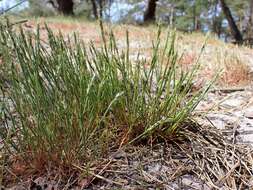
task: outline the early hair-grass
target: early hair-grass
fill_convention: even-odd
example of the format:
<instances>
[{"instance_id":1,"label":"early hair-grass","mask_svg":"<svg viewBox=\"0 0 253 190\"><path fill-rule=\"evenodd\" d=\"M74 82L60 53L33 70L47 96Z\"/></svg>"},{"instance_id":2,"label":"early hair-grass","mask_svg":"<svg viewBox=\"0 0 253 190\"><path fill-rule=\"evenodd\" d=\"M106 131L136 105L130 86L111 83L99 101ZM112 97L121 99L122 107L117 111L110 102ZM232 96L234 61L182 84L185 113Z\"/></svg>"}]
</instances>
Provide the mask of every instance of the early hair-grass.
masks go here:
<instances>
[{"instance_id":1,"label":"early hair-grass","mask_svg":"<svg viewBox=\"0 0 253 190\"><path fill-rule=\"evenodd\" d=\"M6 154L22 160L29 169L41 170L50 164L70 166L74 163L87 163L93 159L105 156L109 148L117 147L123 144L137 142L141 140L155 139L160 137L170 140L177 137L182 126L189 121L192 113L207 91L210 85L193 94L191 92L192 81L199 66L198 62L189 73L181 71L178 66L179 57L175 48L175 32L168 32L167 39L160 39L161 29L159 29L153 47L151 61L138 58L134 62L130 59L128 34L126 31L126 49L119 49L112 31L107 40L102 28L103 45L96 47L93 43L85 44L75 35L71 37L67 37L60 34L55 34L46 25L47 35L47 42L40 40L40 28L34 33L25 32L22 28L17 32L1 24L0 31L0 48L1 58L5 67L8 86L7 94L12 101L4 108L3 121L4 130L1 130L1 136ZM165 45L161 45L161 40L165 40Z\"/></svg>"}]
</instances>

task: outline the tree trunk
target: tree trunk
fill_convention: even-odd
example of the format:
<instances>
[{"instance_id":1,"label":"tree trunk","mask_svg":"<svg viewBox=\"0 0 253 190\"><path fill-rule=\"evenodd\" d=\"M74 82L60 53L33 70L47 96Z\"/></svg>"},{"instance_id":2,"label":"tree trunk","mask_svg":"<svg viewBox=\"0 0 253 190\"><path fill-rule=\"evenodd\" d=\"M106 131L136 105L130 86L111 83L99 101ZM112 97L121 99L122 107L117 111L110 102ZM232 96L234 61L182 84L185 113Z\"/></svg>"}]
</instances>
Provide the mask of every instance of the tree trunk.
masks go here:
<instances>
[{"instance_id":1,"label":"tree trunk","mask_svg":"<svg viewBox=\"0 0 253 190\"><path fill-rule=\"evenodd\" d=\"M95 19L98 19L98 15L97 8L96 0L91 0L93 13Z\"/></svg>"},{"instance_id":2,"label":"tree trunk","mask_svg":"<svg viewBox=\"0 0 253 190\"><path fill-rule=\"evenodd\" d=\"M220 4L223 12L229 24L231 31L231 32L233 36L237 43L238 41L240 44L243 40L243 38L240 31L239 30L234 20L230 10L227 5L225 1L226 0L220 0Z\"/></svg>"},{"instance_id":3,"label":"tree trunk","mask_svg":"<svg viewBox=\"0 0 253 190\"><path fill-rule=\"evenodd\" d=\"M193 10L193 30L196 31L197 30L198 20L196 13L196 6L194 3Z\"/></svg>"},{"instance_id":4,"label":"tree trunk","mask_svg":"<svg viewBox=\"0 0 253 190\"><path fill-rule=\"evenodd\" d=\"M64 15L73 15L74 13L73 8L74 10L74 5L73 0L57 0L58 7L58 11Z\"/></svg>"},{"instance_id":5,"label":"tree trunk","mask_svg":"<svg viewBox=\"0 0 253 190\"><path fill-rule=\"evenodd\" d=\"M218 16L217 18L218 8L218 1L216 0L213 5L213 8L212 13L214 16L212 18L212 32L216 33L218 36L219 38L220 36L220 24Z\"/></svg>"},{"instance_id":6,"label":"tree trunk","mask_svg":"<svg viewBox=\"0 0 253 190\"><path fill-rule=\"evenodd\" d=\"M99 16L102 20L103 14L103 6L104 8L103 4L103 0L98 0L99 6Z\"/></svg>"},{"instance_id":7,"label":"tree trunk","mask_svg":"<svg viewBox=\"0 0 253 190\"><path fill-rule=\"evenodd\" d=\"M213 22L212 29L212 30L215 34L216 33L219 38L220 38L220 37L222 33L222 19L218 17L217 16Z\"/></svg>"},{"instance_id":8,"label":"tree trunk","mask_svg":"<svg viewBox=\"0 0 253 190\"><path fill-rule=\"evenodd\" d=\"M198 15L194 14L193 23L193 30L196 31L200 31L201 30L201 26L200 19Z\"/></svg>"},{"instance_id":9,"label":"tree trunk","mask_svg":"<svg viewBox=\"0 0 253 190\"><path fill-rule=\"evenodd\" d=\"M248 35L248 38L253 38L253 0L250 0L250 4L249 17L248 25L247 29L248 27L248 33L247 31Z\"/></svg>"},{"instance_id":10,"label":"tree trunk","mask_svg":"<svg viewBox=\"0 0 253 190\"><path fill-rule=\"evenodd\" d=\"M148 5L146 10L144 14L144 22L151 22L155 21L156 4L156 2L159 0L149 0L148 3Z\"/></svg>"},{"instance_id":11,"label":"tree trunk","mask_svg":"<svg viewBox=\"0 0 253 190\"><path fill-rule=\"evenodd\" d=\"M103 16L103 9L105 1L103 0L91 0L92 6L93 14L95 18L95 19L102 18Z\"/></svg>"},{"instance_id":12,"label":"tree trunk","mask_svg":"<svg viewBox=\"0 0 253 190\"><path fill-rule=\"evenodd\" d=\"M169 24L172 28L174 25L174 4L172 4L170 10Z\"/></svg>"}]
</instances>

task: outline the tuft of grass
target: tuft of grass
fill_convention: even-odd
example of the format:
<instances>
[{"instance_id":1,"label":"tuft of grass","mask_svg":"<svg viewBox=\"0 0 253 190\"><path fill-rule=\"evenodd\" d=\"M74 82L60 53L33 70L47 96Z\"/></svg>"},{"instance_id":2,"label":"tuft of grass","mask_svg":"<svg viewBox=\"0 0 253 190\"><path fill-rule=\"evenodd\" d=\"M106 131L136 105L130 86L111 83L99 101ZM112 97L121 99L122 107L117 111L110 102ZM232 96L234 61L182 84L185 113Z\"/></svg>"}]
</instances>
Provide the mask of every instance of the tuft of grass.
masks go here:
<instances>
[{"instance_id":1,"label":"tuft of grass","mask_svg":"<svg viewBox=\"0 0 253 190\"><path fill-rule=\"evenodd\" d=\"M161 39L161 29L158 30L157 37L153 44L151 62L137 57L135 62L131 61L129 53L129 41L128 32L126 32L126 49L118 50L113 32L111 32L108 39L104 34L101 24L103 44L98 49L92 42L86 45L76 36L64 38L62 34L55 35L46 25L48 42L40 40L40 27L36 33L27 33L21 27L19 33L1 24L0 31L0 51L8 81L8 97L12 100L3 110L4 129L0 132L6 154L25 163L27 167L36 171L42 170L52 163L57 166L70 166L75 163L87 163L93 159L105 156L109 148L117 147L127 143L134 143L144 140L164 138L163 139L172 140L180 135L180 130L191 118L192 113L211 85L193 94L190 91L193 78L199 67L198 63L188 72L180 71L178 65L179 57L175 47L175 32L169 32L166 39ZM165 45L161 45L161 40L165 40Z\"/></svg>"},{"instance_id":2,"label":"tuft of grass","mask_svg":"<svg viewBox=\"0 0 253 190\"><path fill-rule=\"evenodd\" d=\"M219 56L218 54L217 62L219 63L219 67L220 67L224 70L220 77L220 80L218 81L220 85L234 85L232 86L248 84L251 79L250 78L249 71L250 73L250 69L249 67L238 54L234 53L229 53L226 51L221 52Z\"/></svg>"}]
</instances>

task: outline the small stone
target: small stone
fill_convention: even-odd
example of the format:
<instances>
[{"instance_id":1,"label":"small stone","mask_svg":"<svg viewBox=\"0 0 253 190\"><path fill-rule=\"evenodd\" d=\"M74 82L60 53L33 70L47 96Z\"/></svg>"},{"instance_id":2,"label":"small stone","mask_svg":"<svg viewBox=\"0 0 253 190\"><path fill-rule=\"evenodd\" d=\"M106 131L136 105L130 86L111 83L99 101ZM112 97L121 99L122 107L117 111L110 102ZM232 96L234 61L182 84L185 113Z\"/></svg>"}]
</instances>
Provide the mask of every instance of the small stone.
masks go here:
<instances>
[{"instance_id":1,"label":"small stone","mask_svg":"<svg viewBox=\"0 0 253 190\"><path fill-rule=\"evenodd\" d=\"M129 181L125 179L119 178L115 180L115 181L124 185L128 185L129 183Z\"/></svg>"},{"instance_id":2,"label":"small stone","mask_svg":"<svg viewBox=\"0 0 253 190\"><path fill-rule=\"evenodd\" d=\"M238 137L241 139L242 143L251 144L252 146L253 142L253 134L242 134Z\"/></svg>"},{"instance_id":3,"label":"small stone","mask_svg":"<svg viewBox=\"0 0 253 190\"><path fill-rule=\"evenodd\" d=\"M237 121L237 117L236 119L233 115L229 115L220 113L209 113L211 114L207 114L207 116L214 126L218 128L219 129L224 129L228 126L229 126Z\"/></svg>"},{"instance_id":4,"label":"small stone","mask_svg":"<svg viewBox=\"0 0 253 190\"><path fill-rule=\"evenodd\" d=\"M245 101L239 98L235 98L226 100L220 104L222 105L220 106L227 108L235 108L241 106Z\"/></svg>"},{"instance_id":5,"label":"small stone","mask_svg":"<svg viewBox=\"0 0 253 190\"><path fill-rule=\"evenodd\" d=\"M183 178L182 181L183 184L187 186L189 186L193 183L193 179L187 178Z\"/></svg>"},{"instance_id":6,"label":"small stone","mask_svg":"<svg viewBox=\"0 0 253 190\"><path fill-rule=\"evenodd\" d=\"M122 151L124 150L120 150L117 152L116 153L113 157L116 159L121 159L126 158L127 155L126 152Z\"/></svg>"},{"instance_id":7,"label":"small stone","mask_svg":"<svg viewBox=\"0 0 253 190\"><path fill-rule=\"evenodd\" d=\"M249 107L251 108L247 108L245 111L244 116L250 119L253 119L253 107Z\"/></svg>"}]
</instances>

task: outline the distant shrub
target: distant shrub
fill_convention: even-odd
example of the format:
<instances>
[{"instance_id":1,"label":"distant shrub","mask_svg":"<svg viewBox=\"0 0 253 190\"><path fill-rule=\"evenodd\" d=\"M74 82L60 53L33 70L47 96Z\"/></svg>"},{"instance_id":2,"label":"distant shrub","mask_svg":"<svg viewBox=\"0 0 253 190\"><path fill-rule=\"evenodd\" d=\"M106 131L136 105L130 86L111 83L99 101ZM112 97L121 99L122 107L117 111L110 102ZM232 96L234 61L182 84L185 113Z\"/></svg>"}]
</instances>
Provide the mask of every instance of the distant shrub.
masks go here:
<instances>
[{"instance_id":1,"label":"distant shrub","mask_svg":"<svg viewBox=\"0 0 253 190\"><path fill-rule=\"evenodd\" d=\"M45 3L48 1L35 0L37 1L31 0L29 2L29 9L28 7L25 11L30 15L39 17L44 16L52 16L57 14L55 10L54 11L53 6L51 9L48 3Z\"/></svg>"}]
</instances>

